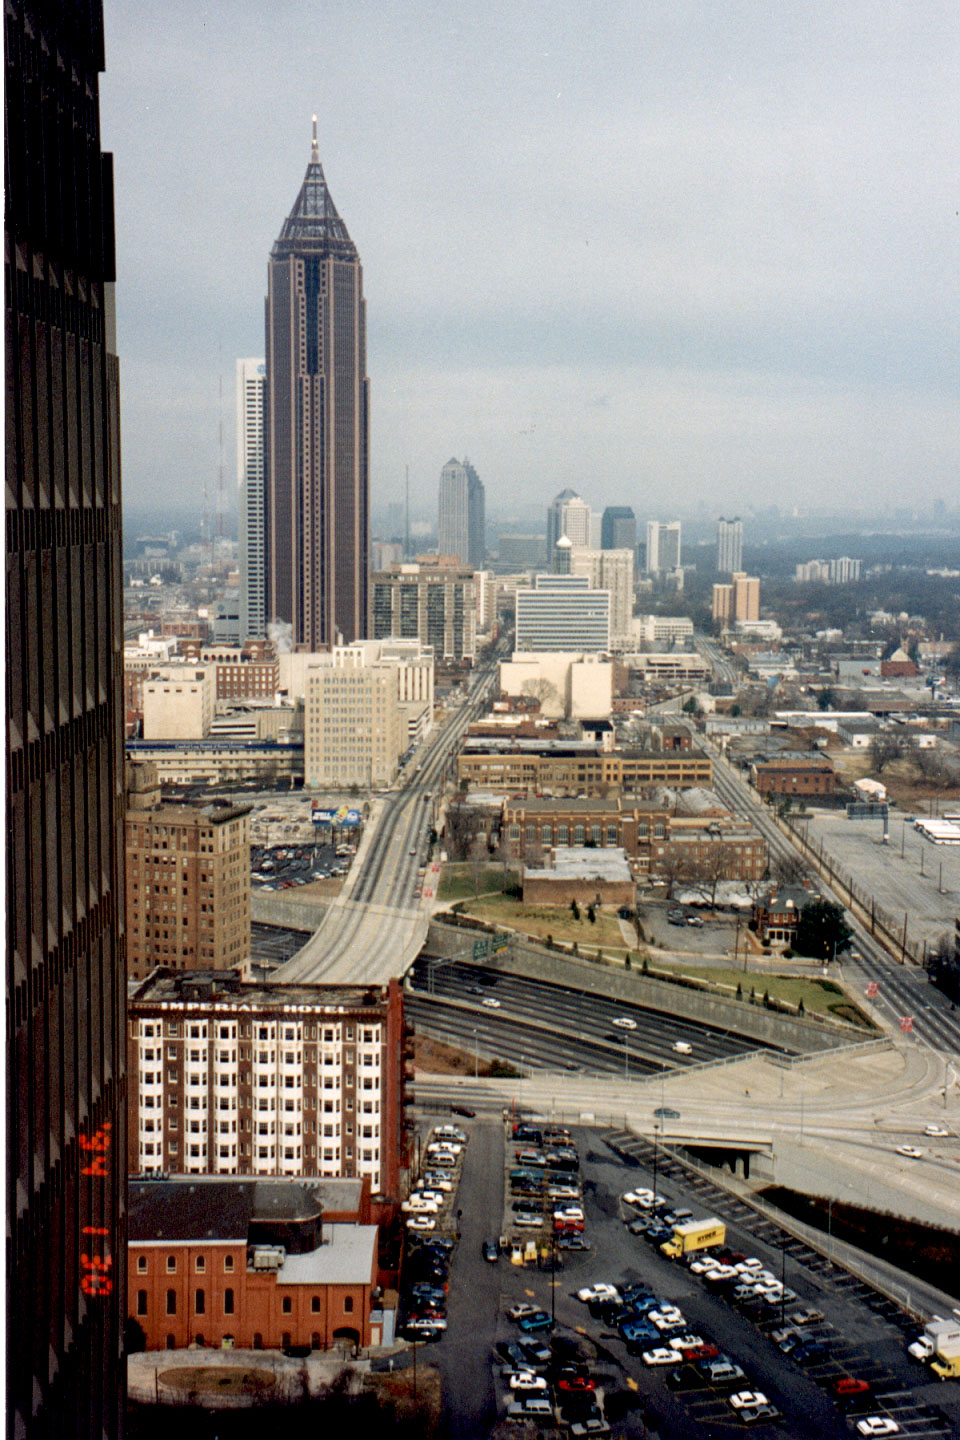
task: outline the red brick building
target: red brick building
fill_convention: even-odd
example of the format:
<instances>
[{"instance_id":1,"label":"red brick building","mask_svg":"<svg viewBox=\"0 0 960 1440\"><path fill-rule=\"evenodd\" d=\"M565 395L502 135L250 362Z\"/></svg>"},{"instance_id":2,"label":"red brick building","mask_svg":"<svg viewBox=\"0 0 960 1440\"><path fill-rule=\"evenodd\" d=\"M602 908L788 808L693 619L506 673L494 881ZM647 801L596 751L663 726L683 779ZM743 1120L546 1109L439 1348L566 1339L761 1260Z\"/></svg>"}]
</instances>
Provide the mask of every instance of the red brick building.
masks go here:
<instances>
[{"instance_id":1,"label":"red brick building","mask_svg":"<svg viewBox=\"0 0 960 1440\"><path fill-rule=\"evenodd\" d=\"M758 763L752 767L752 776L757 790L761 795L790 796L832 796L836 790L836 777L831 761L822 755L809 757Z\"/></svg>"},{"instance_id":2,"label":"red brick building","mask_svg":"<svg viewBox=\"0 0 960 1440\"><path fill-rule=\"evenodd\" d=\"M369 1190L361 1181L297 1181L176 1177L170 1179L132 1180L129 1185L128 1312L144 1332L147 1350L184 1348L190 1345L268 1350L304 1345L321 1351L342 1342L360 1348L381 1342L377 1287L377 1226L364 1222Z\"/></svg>"}]
</instances>

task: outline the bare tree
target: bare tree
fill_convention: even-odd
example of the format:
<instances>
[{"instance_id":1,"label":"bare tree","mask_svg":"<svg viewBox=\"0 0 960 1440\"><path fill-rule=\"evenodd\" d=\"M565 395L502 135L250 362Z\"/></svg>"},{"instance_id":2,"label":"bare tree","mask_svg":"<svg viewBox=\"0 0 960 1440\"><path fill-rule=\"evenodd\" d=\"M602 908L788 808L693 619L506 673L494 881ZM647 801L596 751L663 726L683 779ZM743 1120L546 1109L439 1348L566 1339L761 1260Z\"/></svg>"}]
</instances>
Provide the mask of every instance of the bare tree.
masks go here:
<instances>
[{"instance_id":1,"label":"bare tree","mask_svg":"<svg viewBox=\"0 0 960 1440\"><path fill-rule=\"evenodd\" d=\"M878 775L882 774L883 770L890 762L901 757L904 752L904 743L902 737L890 731L878 731L873 737L870 748L871 760L873 768Z\"/></svg>"},{"instance_id":2,"label":"bare tree","mask_svg":"<svg viewBox=\"0 0 960 1440\"><path fill-rule=\"evenodd\" d=\"M672 898L676 885L687 883L692 878L691 860L685 848L675 845L667 845L657 863L657 878L667 885L667 899Z\"/></svg>"},{"instance_id":3,"label":"bare tree","mask_svg":"<svg viewBox=\"0 0 960 1440\"><path fill-rule=\"evenodd\" d=\"M447 805L445 819L445 846L449 859L459 861L468 858L479 831L479 820L474 810L461 800L455 799Z\"/></svg>"},{"instance_id":4,"label":"bare tree","mask_svg":"<svg viewBox=\"0 0 960 1440\"><path fill-rule=\"evenodd\" d=\"M776 855L771 858L770 870L771 876L777 886L808 886L810 879L810 872L805 862L799 856L790 854Z\"/></svg>"},{"instance_id":5,"label":"bare tree","mask_svg":"<svg viewBox=\"0 0 960 1440\"><path fill-rule=\"evenodd\" d=\"M737 856L734 848L721 842L717 842L704 847L691 866L691 879L694 886L709 903L711 908L715 908L717 891L722 881L733 878L737 867Z\"/></svg>"},{"instance_id":6,"label":"bare tree","mask_svg":"<svg viewBox=\"0 0 960 1440\"><path fill-rule=\"evenodd\" d=\"M536 679L529 679L522 682L521 693L539 701L541 710L545 713L548 706L555 710L560 716L565 716L566 712L562 699L555 685L543 676Z\"/></svg>"}]
</instances>

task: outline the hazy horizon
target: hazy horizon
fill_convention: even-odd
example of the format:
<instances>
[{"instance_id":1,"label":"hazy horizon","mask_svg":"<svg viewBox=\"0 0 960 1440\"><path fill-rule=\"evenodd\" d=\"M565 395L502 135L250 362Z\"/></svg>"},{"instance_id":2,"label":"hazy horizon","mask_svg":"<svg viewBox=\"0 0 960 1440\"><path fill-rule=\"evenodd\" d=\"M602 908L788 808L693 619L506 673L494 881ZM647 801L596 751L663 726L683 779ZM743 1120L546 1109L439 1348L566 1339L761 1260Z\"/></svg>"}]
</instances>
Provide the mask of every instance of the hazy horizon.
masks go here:
<instances>
[{"instance_id":1,"label":"hazy horizon","mask_svg":"<svg viewBox=\"0 0 960 1440\"><path fill-rule=\"evenodd\" d=\"M631 503L641 518L704 505L714 513L765 506L865 510L958 501L957 309L958 229L952 177L960 127L954 88L960 34L954 7L855 3L801 13L746 0L713 9L695 3L494 5L327 3L196 7L174 0L158 15L129 0L107 0L102 115L104 145L115 153L121 395L126 503L200 503L218 484L221 374L226 492L234 498L234 360L262 353L267 254L304 178L315 111L327 184L364 261L370 383L372 508L402 500L405 465L420 504L428 509L449 455L471 458L497 511L517 497L541 507L568 484L595 505Z\"/></svg>"}]
</instances>

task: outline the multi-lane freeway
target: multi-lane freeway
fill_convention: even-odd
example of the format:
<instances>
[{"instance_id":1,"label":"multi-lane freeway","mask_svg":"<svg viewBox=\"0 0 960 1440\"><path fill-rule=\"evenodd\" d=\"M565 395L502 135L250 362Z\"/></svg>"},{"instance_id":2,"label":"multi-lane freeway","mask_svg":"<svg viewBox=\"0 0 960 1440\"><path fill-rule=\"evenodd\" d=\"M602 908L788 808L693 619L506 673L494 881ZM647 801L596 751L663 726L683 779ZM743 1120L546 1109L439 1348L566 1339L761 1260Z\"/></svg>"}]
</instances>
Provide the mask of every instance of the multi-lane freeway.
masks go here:
<instances>
[{"instance_id":1,"label":"multi-lane freeway","mask_svg":"<svg viewBox=\"0 0 960 1440\"><path fill-rule=\"evenodd\" d=\"M442 729L414 754L400 787L384 796L355 862L348 884L303 949L275 973L278 982L383 983L403 975L415 958L426 938L429 913L417 900L418 870L425 860L433 817L433 795L441 790L466 727L486 705L495 679L494 667L475 671L467 698Z\"/></svg>"},{"instance_id":2,"label":"multi-lane freeway","mask_svg":"<svg viewBox=\"0 0 960 1440\"><path fill-rule=\"evenodd\" d=\"M424 957L419 959L411 972L406 1009L419 1029L438 1034L470 1051L482 1045L483 1053L514 1062L522 1068L575 1071L592 1074L649 1075L762 1050L778 1052L778 1047L637 1005L516 974L495 971L467 963Z\"/></svg>"}]
</instances>

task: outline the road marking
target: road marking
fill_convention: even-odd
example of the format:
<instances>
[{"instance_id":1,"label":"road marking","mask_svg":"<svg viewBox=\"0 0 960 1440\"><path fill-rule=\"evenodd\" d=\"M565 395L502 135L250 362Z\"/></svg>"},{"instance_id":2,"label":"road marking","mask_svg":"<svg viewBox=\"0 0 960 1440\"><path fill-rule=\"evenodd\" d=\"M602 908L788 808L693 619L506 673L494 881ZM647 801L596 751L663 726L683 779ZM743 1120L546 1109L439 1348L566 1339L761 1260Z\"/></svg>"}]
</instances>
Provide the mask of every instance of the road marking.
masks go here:
<instances>
[{"instance_id":1,"label":"road marking","mask_svg":"<svg viewBox=\"0 0 960 1440\"><path fill-rule=\"evenodd\" d=\"M627 1376L627 1384L629 1388L635 1392L639 1390L638 1382L632 1377Z\"/></svg>"}]
</instances>

